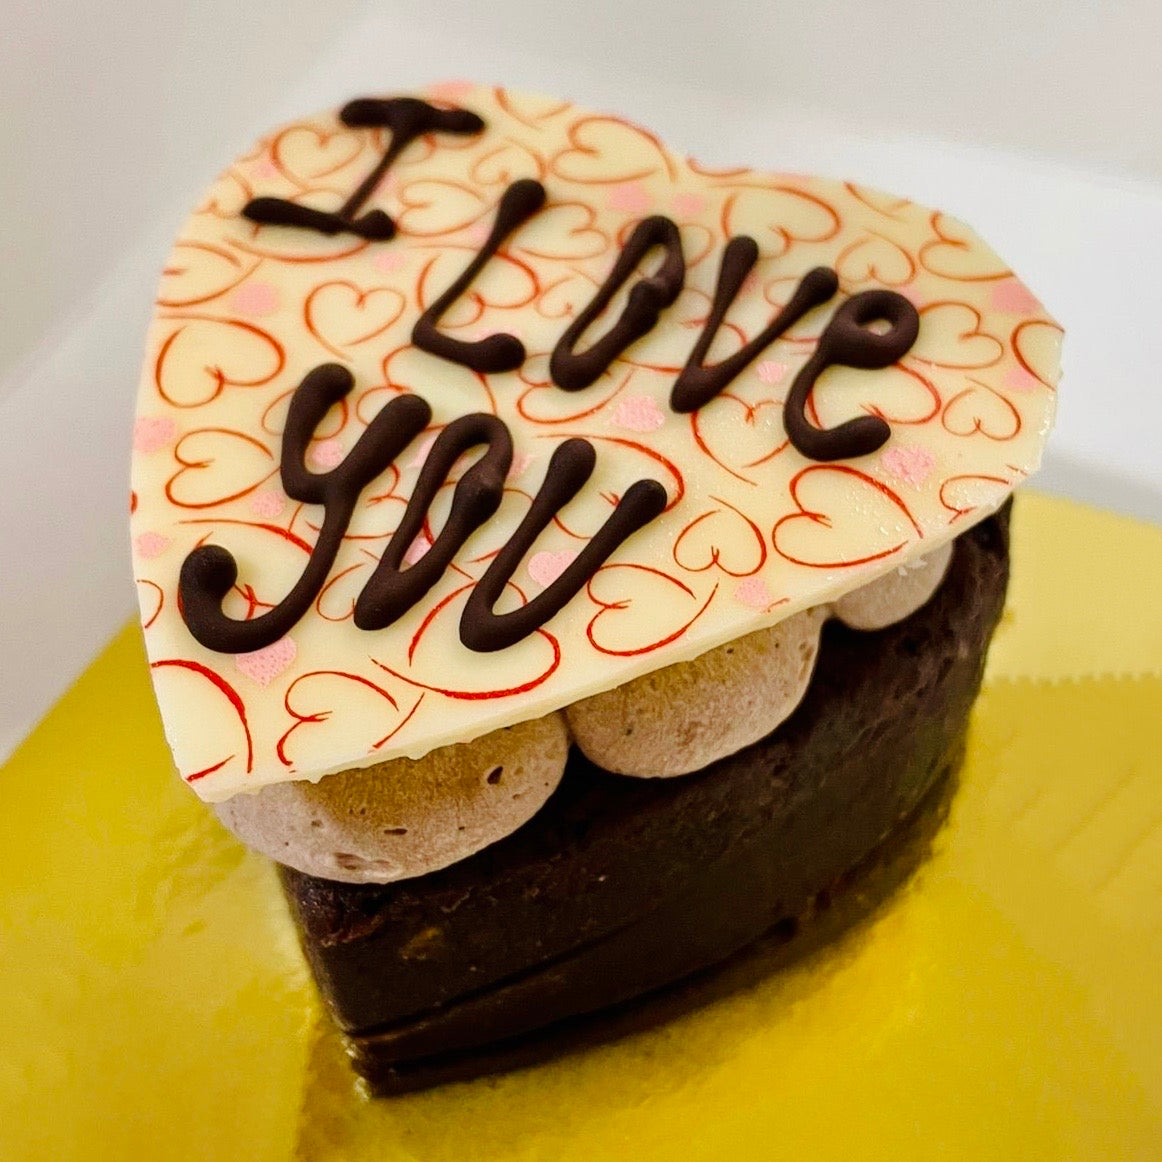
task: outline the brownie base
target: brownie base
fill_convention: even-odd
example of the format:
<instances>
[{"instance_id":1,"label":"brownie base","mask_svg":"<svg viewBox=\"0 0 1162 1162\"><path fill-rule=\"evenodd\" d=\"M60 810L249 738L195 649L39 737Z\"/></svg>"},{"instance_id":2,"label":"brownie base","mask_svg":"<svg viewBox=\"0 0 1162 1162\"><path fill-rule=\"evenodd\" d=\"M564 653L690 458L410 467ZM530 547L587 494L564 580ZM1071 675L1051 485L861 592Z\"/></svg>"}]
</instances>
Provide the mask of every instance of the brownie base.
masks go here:
<instances>
[{"instance_id":1,"label":"brownie base","mask_svg":"<svg viewBox=\"0 0 1162 1162\"><path fill-rule=\"evenodd\" d=\"M898 887L906 881L930 853L932 840L947 816L957 781L954 763L940 773L918 806L869 856L814 896L803 914L782 919L734 953L656 989L595 1011L580 1013L525 1034L473 1048L399 1062L390 1048L384 1054L375 1034L345 1036L350 1056L377 1096L390 1096L540 1064L562 1055L649 1030L756 983L802 959L870 919Z\"/></svg>"},{"instance_id":2,"label":"brownie base","mask_svg":"<svg viewBox=\"0 0 1162 1162\"><path fill-rule=\"evenodd\" d=\"M723 961L768 933L775 944L907 820L958 760L969 712L979 688L987 645L1002 609L1008 573L1008 508L959 537L946 578L934 598L913 616L880 632L865 633L828 623L810 689L796 712L769 737L695 774L671 780L641 780L608 774L573 750L561 784L542 810L515 834L457 865L427 876L388 885L343 885L282 868L284 888L320 989L349 1043L356 1067L377 1093L394 1093L540 1060L571 1044L615 1034L651 1006L626 1004Z\"/></svg>"}]
</instances>

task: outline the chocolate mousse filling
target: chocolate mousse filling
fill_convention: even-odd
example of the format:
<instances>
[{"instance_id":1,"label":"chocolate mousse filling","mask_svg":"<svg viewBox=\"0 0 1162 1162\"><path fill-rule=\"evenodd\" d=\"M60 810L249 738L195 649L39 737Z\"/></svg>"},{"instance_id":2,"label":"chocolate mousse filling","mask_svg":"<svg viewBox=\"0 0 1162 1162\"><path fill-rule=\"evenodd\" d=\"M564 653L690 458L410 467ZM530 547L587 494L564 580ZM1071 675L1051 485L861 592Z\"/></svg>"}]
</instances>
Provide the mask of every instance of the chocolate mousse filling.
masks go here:
<instances>
[{"instance_id":1,"label":"chocolate mousse filling","mask_svg":"<svg viewBox=\"0 0 1162 1162\"><path fill-rule=\"evenodd\" d=\"M282 868L284 888L322 994L350 1044L356 1066L378 1094L394 1093L539 1060L579 1041L625 1031L626 1002L654 993L728 958L766 934L786 935L812 905L917 815L917 807L959 760L971 706L979 690L987 646L1001 613L1008 575L1008 505L957 539L948 572L933 598L913 615L885 629L866 633L828 622L811 686L795 713L769 736L687 777L653 780L608 774L573 748L564 777L543 808L516 832L462 862L425 876L382 885L342 884Z\"/></svg>"}]
</instances>

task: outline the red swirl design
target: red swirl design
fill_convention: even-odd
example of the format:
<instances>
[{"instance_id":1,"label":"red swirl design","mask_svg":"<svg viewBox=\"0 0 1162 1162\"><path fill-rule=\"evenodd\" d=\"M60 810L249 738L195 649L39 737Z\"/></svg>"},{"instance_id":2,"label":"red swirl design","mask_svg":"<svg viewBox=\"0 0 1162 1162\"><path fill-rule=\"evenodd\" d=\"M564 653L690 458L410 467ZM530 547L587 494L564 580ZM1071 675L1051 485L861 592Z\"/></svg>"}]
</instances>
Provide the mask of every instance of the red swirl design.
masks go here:
<instances>
[{"instance_id":1,"label":"red swirl design","mask_svg":"<svg viewBox=\"0 0 1162 1162\"><path fill-rule=\"evenodd\" d=\"M165 317L176 324L161 343L154 364L154 381L158 395L167 403L177 408L195 408L212 402L228 387L255 388L271 382L283 369L286 360L285 349L271 334L250 323L233 319L223 319L202 315L175 315ZM201 330L223 328L249 337L251 349L244 358L242 365L236 368L222 361L202 364L194 374L195 384L192 390L178 390L175 373L170 363L187 362L180 357L172 354L181 341L190 342L189 335L194 328ZM213 350L216 345L199 336L194 341L200 350L204 345Z\"/></svg>"},{"instance_id":2,"label":"red swirl design","mask_svg":"<svg viewBox=\"0 0 1162 1162\"><path fill-rule=\"evenodd\" d=\"M173 658L157 660L151 663L151 669L156 670L172 667L193 673L203 678L225 697L235 713L245 733L246 745L246 757L245 770L247 774L252 773L254 762L254 750L244 702L233 687L219 673L200 663L189 659ZM236 756L230 754L215 764L184 775L186 782L192 783L220 770Z\"/></svg>"},{"instance_id":3,"label":"red swirl design","mask_svg":"<svg viewBox=\"0 0 1162 1162\"><path fill-rule=\"evenodd\" d=\"M793 477L790 484L790 496L797 510L781 517L773 527L772 542L776 553L790 563L817 569L851 568L895 555L907 544L909 538L876 522L872 515L878 500L880 509L885 501L904 516L918 539L923 537L923 531L900 496L880 481L847 465L830 464L805 467ZM863 499L841 514L810 507L802 500L801 491L832 475L843 476L858 484ZM834 552L842 544L834 531L840 516L859 524L862 549ZM789 533L805 523L815 534L806 542L816 550L810 557L788 547Z\"/></svg>"},{"instance_id":4,"label":"red swirl design","mask_svg":"<svg viewBox=\"0 0 1162 1162\"><path fill-rule=\"evenodd\" d=\"M719 507L705 511L686 524L675 541L672 552L674 562L688 572L697 574L714 568L734 578L744 578L758 573L766 563L767 553L765 539L757 524L742 511L728 502L715 497L710 497ZM735 551L741 559L732 556L729 563L723 560L725 550L717 543L711 525L734 522L747 529L753 541L748 548L738 547ZM727 544L738 537L724 537Z\"/></svg>"},{"instance_id":5,"label":"red swirl design","mask_svg":"<svg viewBox=\"0 0 1162 1162\"><path fill-rule=\"evenodd\" d=\"M399 712L399 704L392 694L381 686L360 675L337 670L313 670L298 676L289 685L282 701L287 715L295 721L281 736L276 743L276 752L281 763L289 769L295 765L287 752L288 743L300 729L328 721L336 711L331 707L310 711L304 711L294 705L296 690L320 677L328 677L355 684L358 688L369 690L379 697L395 712ZM370 745L371 750L379 749L408 721L418 708L418 700L399 723Z\"/></svg>"},{"instance_id":6,"label":"red swirl design","mask_svg":"<svg viewBox=\"0 0 1162 1162\"><path fill-rule=\"evenodd\" d=\"M714 586L700 605L693 589L675 577L663 571L640 565L612 563L604 565L587 584L586 593L593 604L599 607L586 626L586 635L593 648L605 655L613 657L637 657L659 650L683 637L708 609L718 590L718 585ZM603 643L600 631L612 616L628 612L631 618L633 602L623 597L610 600L601 598L597 590L605 587L611 577L620 576L620 571L628 571L664 582L663 591L669 588L671 604L675 592L682 593L697 605L693 614L676 626L655 639L632 645L624 645L625 634L614 629L610 631L614 641Z\"/></svg>"}]
</instances>

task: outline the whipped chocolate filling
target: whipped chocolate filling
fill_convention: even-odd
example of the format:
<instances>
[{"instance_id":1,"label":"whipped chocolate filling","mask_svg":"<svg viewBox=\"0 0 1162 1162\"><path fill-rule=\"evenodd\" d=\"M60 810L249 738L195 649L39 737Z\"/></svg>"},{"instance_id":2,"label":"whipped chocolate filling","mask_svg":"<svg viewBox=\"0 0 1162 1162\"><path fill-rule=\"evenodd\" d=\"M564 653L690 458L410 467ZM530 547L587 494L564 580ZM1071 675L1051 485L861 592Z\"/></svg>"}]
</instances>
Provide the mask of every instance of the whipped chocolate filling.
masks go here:
<instances>
[{"instance_id":1,"label":"whipped chocolate filling","mask_svg":"<svg viewBox=\"0 0 1162 1162\"><path fill-rule=\"evenodd\" d=\"M290 782L268 787L254 795L238 795L215 808L222 822L250 846L287 865L346 882L390 882L452 864L510 834L534 815L560 782L568 756L569 737L563 716L556 713L493 732L472 742L445 747L419 760L398 759L376 766L343 772L315 783Z\"/></svg>"},{"instance_id":2,"label":"whipped chocolate filling","mask_svg":"<svg viewBox=\"0 0 1162 1162\"><path fill-rule=\"evenodd\" d=\"M833 605L819 606L681 663L674 664L544 717L492 732L475 740L438 749L418 760L400 759L331 775L317 782L287 782L237 796L215 807L221 821L249 846L292 868L321 878L354 883L385 883L423 875L458 862L506 836L534 815L562 779L571 741L593 762L607 771L638 777L675 777L695 772L769 735L796 709L809 688L823 623L832 616L854 629L878 629L905 619L926 603L938 589L951 558L951 545L847 594Z\"/></svg>"}]
</instances>

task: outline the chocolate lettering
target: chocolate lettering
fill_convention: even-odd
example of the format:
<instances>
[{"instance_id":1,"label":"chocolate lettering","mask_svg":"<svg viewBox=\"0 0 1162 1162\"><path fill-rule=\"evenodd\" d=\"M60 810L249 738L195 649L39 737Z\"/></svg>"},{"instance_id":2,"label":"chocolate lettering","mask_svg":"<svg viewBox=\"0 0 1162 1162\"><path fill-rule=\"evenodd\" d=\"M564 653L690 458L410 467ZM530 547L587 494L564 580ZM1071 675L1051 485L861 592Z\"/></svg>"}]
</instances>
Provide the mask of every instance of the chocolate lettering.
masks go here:
<instances>
[{"instance_id":1,"label":"chocolate lettering","mask_svg":"<svg viewBox=\"0 0 1162 1162\"><path fill-rule=\"evenodd\" d=\"M393 462L431 420L431 407L417 395L397 396L377 414L342 463L326 473L313 473L304 466L309 443L330 407L349 394L354 382L348 369L327 363L309 372L293 395L283 440L280 470L284 491L295 500L324 506L324 521L306 567L289 594L270 611L246 621L226 616L221 603L238 579L237 561L228 550L211 544L189 553L180 569L179 592L182 617L194 638L206 648L226 653L250 652L278 642L305 615L327 580L362 489ZM431 590L470 535L497 511L513 454L511 435L503 421L485 414L471 414L449 424L432 445L399 526L355 605L355 625L369 631L389 626ZM492 612L499 596L536 538L565 504L575 497L592 475L597 455L589 441L570 438L550 458L545 479L524 519L489 567L467 603L460 626L461 641L470 649L487 652L503 649L529 635L558 613L627 537L664 511L667 493L658 481L640 480L630 486L602 527L563 574L530 603L505 615ZM421 531L433 499L460 455L482 444L487 449L455 485L450 513L435 541L420 559L405 569L405 555Z\"/></svg>"},{"instance_id":2,"label":"chocolate lettering","mask_svg":"<svg viewBox=\"0 0 1162 1162\"><path fill-rule=\"evenodd\" d=\"M466 291L487 262L498 250L510 234L542 208L546 197L544 187L533 179L521 179L509 186L500 201L490 235L479 252L458 278L420 317L413 328L412 339L417 347L450 361L462 364L480 373L495 373L514 370L524 362L526 352L523 344L514 334L498 333L477 341L459 340L438 331L439 321L456 300Z\"/></svg>"},{"instance_id":3,"label":"chocolate lettering","mask_svg":"<svg viewBox=\"0 0 1162 1162\"><path fill-rule=\"evenodd\" d=\"M340 120L350 127L381 127L391 130L390 144L381 159L336 213L326 212L279 197L258 197L247 203L242 212L247 219L260 224L292 226L314 230L329 236L345 232L370 240L382 241L392 238L396 231L395 223L382 209L374 209L359 217L359 211L397 158L409 144L427 133L475 134L483 131L484 123L478 115L462 109L442 109L415 98L361 99L350 101L340 112Z\"/></svg>"},{"instance_id":4,"label":"chocolate lettering","mask_svg":"<svg viewBox=\"0 0 1162 1162\"><path fill-rule=\"evenodd\" d=\"M722 256L711 311L704 328L671 390L670 404L673 410L681 414L696 411L725 389L762 351L783 334L810 310L826 302L837 292L838 280L834 270L822 267L813 268L801 280L790 300L766 328L731 356L712 366L705 366L704 361L730 306L734 301L746 278L757 262L759 254L757 243L749 236L742 235L730 238Z\"/></svg>"},{"instance_id":5,"label":"chocolate lettering","mask_svg":"<svg viewBox=\"0 0 1162 1162\"><path fill-rule=\"evenodd\" d=\"M178 581L182 616L195 639L206 648L229 654L258 650L280 639L306 614L322 587L333 564L360 493L430 423L431 409L418 395L397 396L377 414L344 460L326 473L315 473L306 468L306 455L311 440L330 407L345 397L353 387L352 373L338 364L324 364L309 372L292 397L281 449L280 472L283 489L293 499L325 507L323 524L304 571L288 595L272 609L253 619L239 621L224 614L221 603L238 578L237 561L227 549L212 544L196 548L184 560Z\"/></svg>"},{"instance_id":6,"label":"chocolate lettering","mask_svg":"<svg viewBox=\"0 0 1162 1162\"><path fill-rule=\"evenodd\" d=\"M629 536L662 513L668 499L661 483L648 479L636 481L619 500L613 512L581 552L549 586L525 605L500 615L493 609L519 564L543 530L588 481L595 467L596 453L588 440L568 439L553 452L543 482L527 514L471 593L460 620L460 639L466 647L481 652L495 652L516 643L546 623L570 601Z\"/></svg>"},{"instance_id":7,"label":"chocolate lettering","mask_svg":"<svg viewBox=\"0 0 1162 1162\"><path fill-rule=\"evenodd\" d=\"M431 407L417 395L397 396L377 414L340 465L322 474L306 468L307 449L327 411L353 389L352 373L335 363L309 371L292 397L279 463L283 488L292 499L324 507L322 527L305 569L289 593L272 609L246 621L226 616L222 602L239 577L236 559L222 546L202 545L184 559L179 582L181 612L194 638L207 648L229 653L251 652L278 641L305 615L325 584L362 492L431 421ZM512 434L499 418L478 412L448 423L432 445L399 525L355 603L355 626L376 631L394 623L432 590L470 536L497 513L513 458ZM573 437L556 448L528 512L474 587L460 621L462 644L480 653L505 649L542 627L566 605L627 538L665 511L667 496L660 482L643 478L628 488L595 536L552 583L520 608L498 614L494 609L523 559L559 511L583 489L593 473L597 456L590 442ZM580 391L594 383L629 346L649 332L682 291L686 266L678 227L668 217L652 215L635 225L607 278L553 346L550 363L552 381L566 391ZM919 315L907 298L882 289L854 295L840 306L824 330L814 353L797 375L784 404L784 427L794 448L812 460L827 461L868 455L890 438L889 424L877 416L859 416L826 430L810 423L805 409L814 383L829 366L884 369L908 351L918 335ZM348 126L389 128L392 141L381 159L337 213L327 213L277 198L256 198L243 211L250 220L386 240L396 229L383 210L359 211L406 145L427 133L475 134L484 128L480 117L466 110L445 110L413 98L352 100L339 115ZM710 314L670 393L674 412L692 413L716 397L768 346L839 290L836 272L820 266L805 273L789 300L761 332L732 355L711 366L705 361L725 318L760 254L754 238L731 237L722 255ZM518 336L501 332L473 342L441 333L440 321L511 235L545 206L546 191L539 181L524 178L509 185L500 199L488 238L457 279L419 316L411 335L416 347L487 375L520 368L527 354ZM479 446L485 450L455 483L445 524L423 556L407 564L436 496L459 458ZM655 269L632 284L617 320L581 352L576 348L654 248L664 251Z\"/></svg>"},{"instance_id":8,"label":"chocolate lettering","mask_svg":"<svg viewBox=\"0 0 1162 1162\"><path fill-rule=\"evenodd\" d=\"M429 451L400 525L391 538L376 569L357 599L353 620L360 629L373 630L390 625L416 604L437 582L469 536L495 513L502 499L505 478L512 464L513 446L508 426L493 416L479 413L460 417L443 430ZM467 470L454 487L451 509L439 534L421 558L403 570L404 557L420 533L434 497L459 457L482 443L488 450Z\"/></svg>"},{"instance_id":9,"label":"chocolate lettering","mask_svg":"<svg viewBox=\"0 0 1162 1162\"><path fill-rule=\"evenodd\" d=\"M661 311L673 303L683 287L685 268L682 245L677 226L665 216L652 216L637 224L622 250L608 278L598 289L590 303L578 315L558 341L551 354L550 373L555 384L568 391L577 391L590 386L628 346L655 327ZM626 304L615 325L582 353L575 352L576 344L648 253L656 247L664 248L664 256L655 273L641 279L632 287Z\"/></svg>"},{"instance_id":10,"label":"chocolate lettering","mask_svg":"<svg viewBox=\"0 0 1162 1162\"><path fill-rule=\"evenodd\" d=\"M837 365L863 369L881 369L892 365L910 349L918 336L919 316L913 304L901 294L885 290L873 290L854 295L839 308L824 330L814 353L796 377L784 405L784 427L793 446L804 456L821 462L864 456L879 449L890 437L890 426L881 417L866 415L854 418L829 429L818 429L806 417L806 403L814 383L827 367ZM875 323L887 324L884 330L871 329Z\"/></svg>"}]
</instances>

